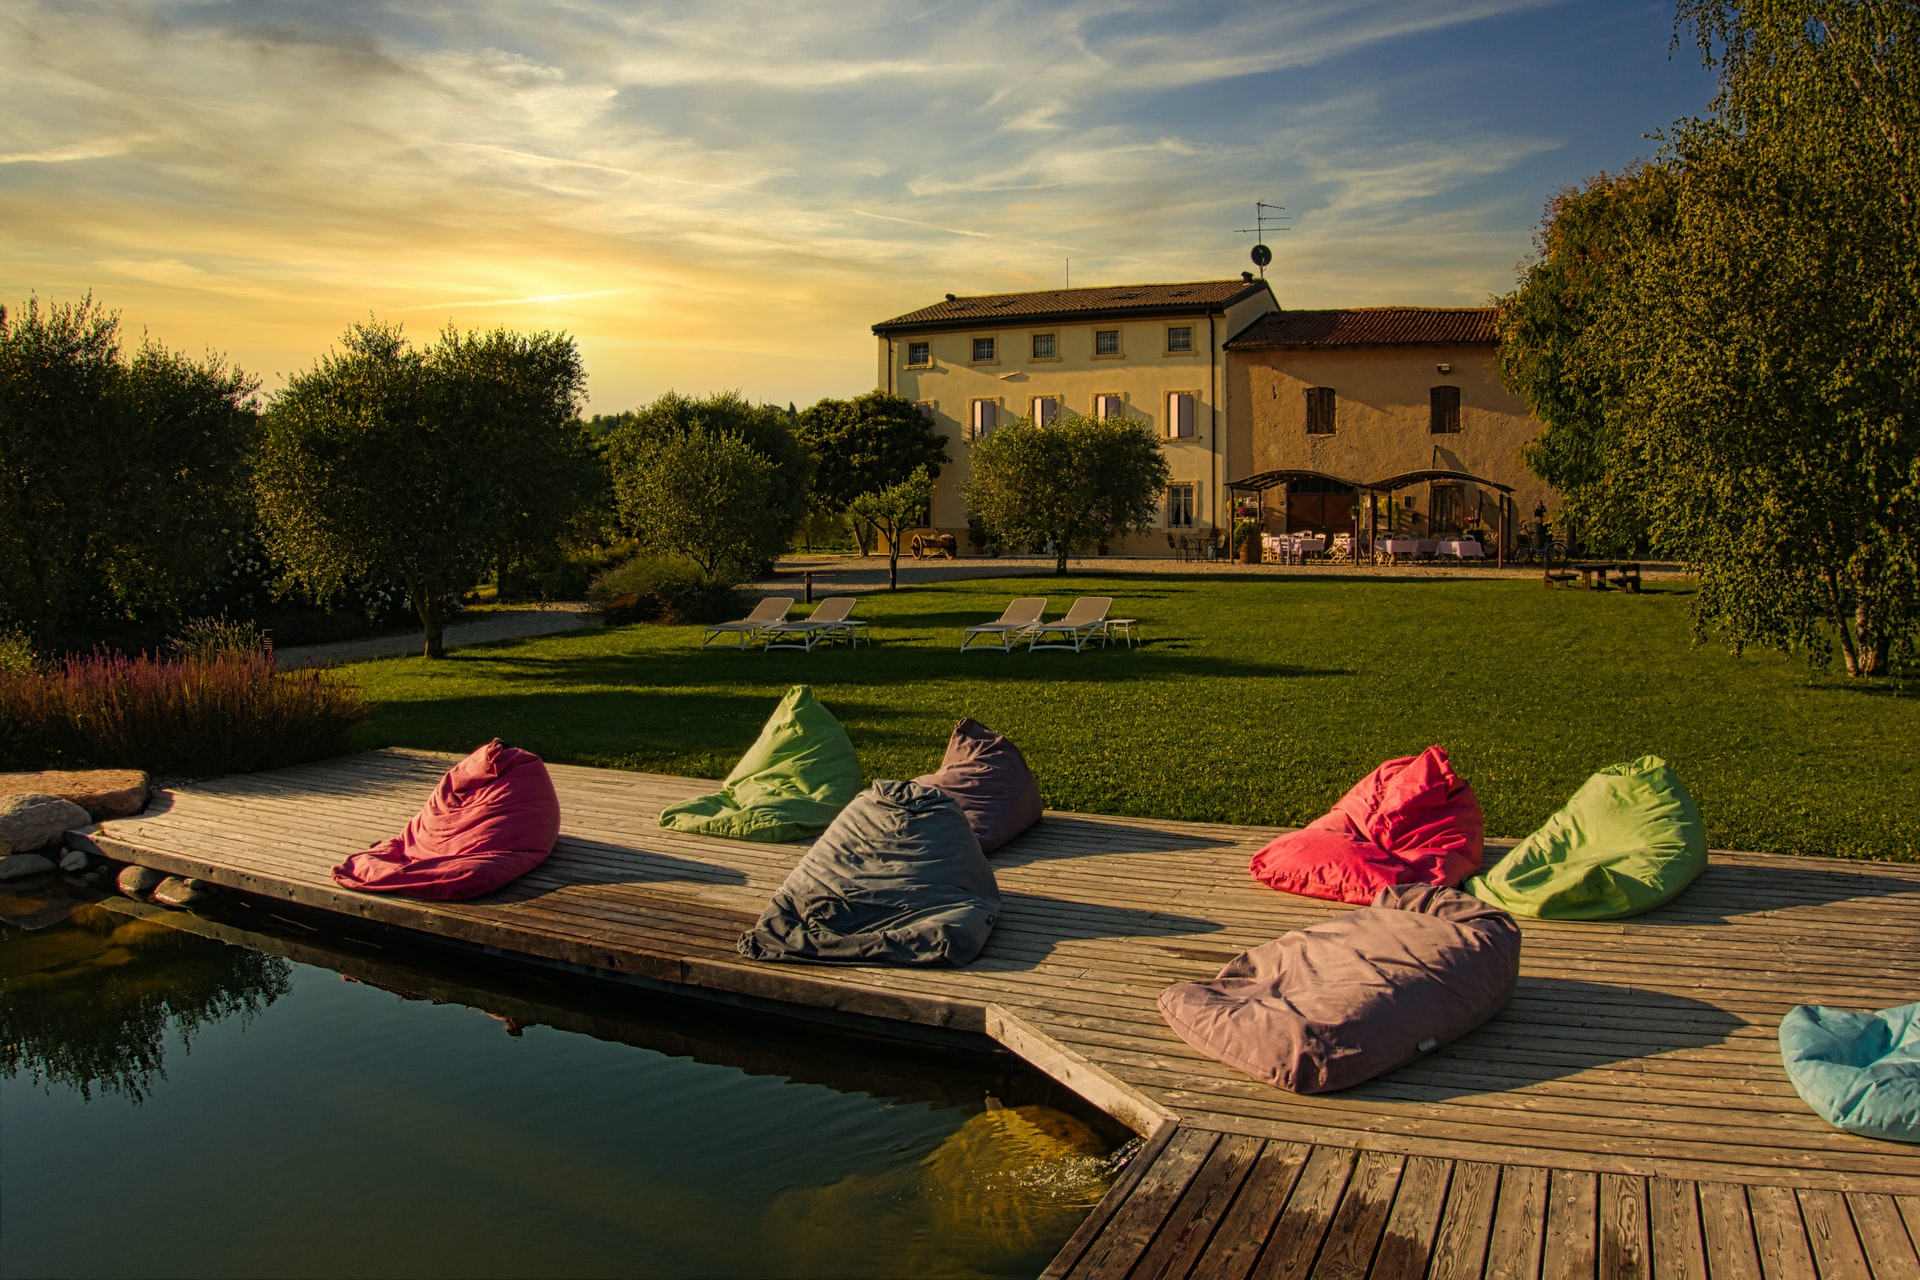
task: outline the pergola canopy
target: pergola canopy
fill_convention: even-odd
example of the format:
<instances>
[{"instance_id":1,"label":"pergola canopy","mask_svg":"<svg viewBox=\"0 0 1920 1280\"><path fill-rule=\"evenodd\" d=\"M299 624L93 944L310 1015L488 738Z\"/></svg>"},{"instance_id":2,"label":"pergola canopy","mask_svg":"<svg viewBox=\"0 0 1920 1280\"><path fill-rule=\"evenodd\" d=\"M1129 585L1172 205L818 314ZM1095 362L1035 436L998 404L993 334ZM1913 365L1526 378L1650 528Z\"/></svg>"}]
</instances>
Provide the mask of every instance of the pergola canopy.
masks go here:
<instances>
[{"instance_id":1,"label":"pergola canopy","mask_svg":"<svg viewBox=\"0 0 1920 1280\"><path fill-rule=\"evenodd\" d=\"M1515 492L1513 486L1461 471L1449 469L1427 469L1412 472L1369 483L1363 487L1378 491L1394 491L1422 483L1441 481L1469 482L1482 487L1495 489L1507 494Z\"/></svg>"},{"instance_id":2,"label":"pergola canopy","mask_svg":"<svg viewBox=\"0 0 1920 1280\"><path fill-rule=\"evenodd\" d=\"M1229 482L1227 486L1229 490L1265 491L1296 480L1321 480L1355 489L1362 489L1369 487L1360 482L1309 469L1277 469L1263 472L1238 480Z\"/></svg>"},{"instance_id":3,"label":"pergola canopy","mask_svg":"<svg viewBox=\"0 0 1920 1280\"><path fill-rule=\"evenodd\" d=\"M1322 480L1357 490L1392 492L1418 484L1439 481L1465 482L1511 494L1515 491L1514 486L1462 471L1444 468L1430 468L1406 473L1371 482L1357 481L1310 469L1274 469L1229 482L1227 486L1229 490L1265 491L1296 480Z\"/></svg>"}]
</instances>

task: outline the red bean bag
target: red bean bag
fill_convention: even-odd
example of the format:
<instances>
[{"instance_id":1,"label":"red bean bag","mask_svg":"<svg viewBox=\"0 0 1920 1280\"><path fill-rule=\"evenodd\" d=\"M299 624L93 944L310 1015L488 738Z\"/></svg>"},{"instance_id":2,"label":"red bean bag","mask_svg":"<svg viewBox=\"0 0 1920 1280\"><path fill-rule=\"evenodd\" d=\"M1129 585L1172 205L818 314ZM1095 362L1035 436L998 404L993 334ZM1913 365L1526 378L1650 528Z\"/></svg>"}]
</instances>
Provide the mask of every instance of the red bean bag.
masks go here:
<instances>
[{"instance_id":1,"label":"red bean bag","mask_svg":"<svg viewBox=\"0 0 1920 1280\"><path fill-rule=\"evenodd\" d=\"M1471 786L1453 771L1444 748L1435 745L1415 757L1388 760L1352 788L1330 812L1302 829L1281 835L1253 856L1250 869L1254 877L1285 892L1358 904L1370 903L1381 888L1402 884L1457 886L1480 869L1484 838L1484 818Z\"/></svg>"},{"instance_id":2,"label":"red bean bag","mask_svg":"<svg viewBox=\"0 0 1920 1280\"><path fill-rule=\"evenodd\" d=\"M347 888L434 900L464 900L496 890L541 864L552 851L560 828L560 805L548 770L538 755L493 741L463 759L443 776L430 799L400 835L347 859L331 872L336 883Z\"/></svg>"}]
</instances>

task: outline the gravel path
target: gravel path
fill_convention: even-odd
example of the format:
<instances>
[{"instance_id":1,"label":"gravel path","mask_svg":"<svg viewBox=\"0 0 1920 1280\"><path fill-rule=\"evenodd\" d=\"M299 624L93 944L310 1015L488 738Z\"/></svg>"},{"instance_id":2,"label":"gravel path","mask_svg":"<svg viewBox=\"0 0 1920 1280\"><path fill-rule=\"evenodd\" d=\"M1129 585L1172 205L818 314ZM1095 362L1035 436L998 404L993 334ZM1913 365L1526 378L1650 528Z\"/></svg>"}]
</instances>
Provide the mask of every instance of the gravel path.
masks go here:
<instances>
[{"instance_id":1,"label":"gravel path","mask_svg":"<svg viewBox=\"0 0 1920 1280\"><path fill-rule=\"evenodd\" d=\"M597 621L585 602L559 602L500 611L446 625L443 642L449 650L457 647L564 632L592 625ZM281 669L340 664L421 653L424 644L422 632L411 632L337 643L277 649L275 655Z\"/></svg>"}]
</instances>

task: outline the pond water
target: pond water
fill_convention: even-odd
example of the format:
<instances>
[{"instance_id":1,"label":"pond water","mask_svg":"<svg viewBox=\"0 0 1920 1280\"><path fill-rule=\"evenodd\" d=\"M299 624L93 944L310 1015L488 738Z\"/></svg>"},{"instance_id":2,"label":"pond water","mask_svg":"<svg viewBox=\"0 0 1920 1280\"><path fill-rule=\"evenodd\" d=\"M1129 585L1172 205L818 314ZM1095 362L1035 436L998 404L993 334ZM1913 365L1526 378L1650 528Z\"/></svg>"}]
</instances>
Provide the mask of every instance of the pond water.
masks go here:
<instances>
[{"instance_id":1,"label":"pond water","mask_svg":"<svg viewBox=\"0 0 1920 1280\"><path fill-rule=\"evenodd\" d=\"M427 949L410 950L386 934L339 935L309 919L242 904L205 921L113 899L82 901L58 881L39 893L1 892L0 959L0 1274L148 1276L1018 1276L1038 1273L1109 1185L1124 1133L1045 1080L1004 1058L907 1046Z\"/></svg>"}]
</instances>

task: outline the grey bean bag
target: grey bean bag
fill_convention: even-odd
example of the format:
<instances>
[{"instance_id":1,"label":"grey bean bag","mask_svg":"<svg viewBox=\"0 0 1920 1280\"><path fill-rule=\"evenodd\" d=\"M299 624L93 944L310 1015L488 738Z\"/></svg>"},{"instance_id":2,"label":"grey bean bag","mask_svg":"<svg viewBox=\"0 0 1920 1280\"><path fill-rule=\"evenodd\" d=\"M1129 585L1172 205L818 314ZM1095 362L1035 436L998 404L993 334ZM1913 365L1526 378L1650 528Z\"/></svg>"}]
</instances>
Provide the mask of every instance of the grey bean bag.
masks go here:
<instances>
[{"instance_id":1,"label":"grey bean bag","mask_svg":"<svg viewBox=\"0 0 1920 1280\"><path fill-rule=\"evenodd\" d=\"M1290 934L1237 956L1213 981L1175 985L1162 992L1158 1003L1169 1025L1194 1048L1262 1081L1299 1093L1320 1093L1346 1088L1383 1074L1463 1035L1498 1012L1511 998L1518 976L1520 934L1510 915L1456 889L1424 884L1383 887L1368 907Z\"/></svg>"},{"instance_id":2,"label":"grey bean bag","mask_svg":"<svg viewBox=\"0 0 1920 1280\"><path fill-rule=\"evenodd\" d=\"M788 876L754 929L740 937L739 952L751 959L965 965L975 958L985 944L1002 905L995 877L960 807L945 792L912 782L882 781L855 797Z\"/></svg>"},{"instance_id":3,"label":"grey bean bag","mask_svg":"<svg viewBox=\"0 0 1920 1280\"><path fill-rule=\"evenodd\" d=\"M1038 821L1042 815L1042 802L1036 780L1022 753L1010 740L967 717L955 725L939 771L913 779L918 783L946 791L960 806L986 853L993 853Z\"/></svg>"}]
</instances>

